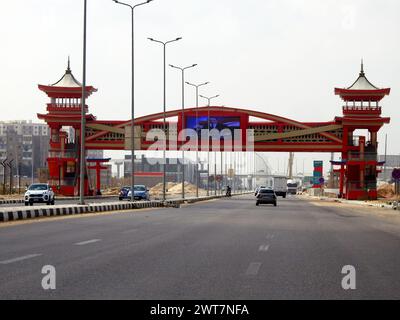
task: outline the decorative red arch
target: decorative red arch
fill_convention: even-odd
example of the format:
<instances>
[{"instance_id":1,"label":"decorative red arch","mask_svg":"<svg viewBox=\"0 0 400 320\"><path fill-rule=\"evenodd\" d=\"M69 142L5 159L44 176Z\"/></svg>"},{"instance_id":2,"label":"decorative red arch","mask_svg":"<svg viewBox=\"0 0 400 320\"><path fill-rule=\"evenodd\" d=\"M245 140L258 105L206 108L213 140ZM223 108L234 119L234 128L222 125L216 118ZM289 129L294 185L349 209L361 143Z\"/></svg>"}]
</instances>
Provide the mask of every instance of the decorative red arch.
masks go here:
<instances>
[{"instance_id":1,"label":"decorative red arch","mask_svg":"<svg viewBox=\"0 0 400 320\"><path fill-rule=\"evenodd\" d=\"M350 88L335 89L335 94L340 95L345 102L341 115L330 121L324 122L302 122L272 114L246 109L216 106L196 108L179 109L166 112L166 128L169 133L167 144L168 150L178 150L186 141L171 142L179 131L190 126L188 119L223 119L234 119L233 123L242 130L240 150L248 150L247 130L254 132L254 151L261 152L273 151L284 152L341 152L342 161L333 163L339 166L341 195L349 199L376 198L376 180L380 164L377 160L377 133L383 125L390 122L389 118L381 117L382 109L378 104L382 98L390 93L390 88L380 89L372 85L366 78L362 67L359 77ZM79 141L80 133L80 120L81 106L78 98L81 85L73 76L69 66L64 76L55 85L38 87L52 99L47 105L47 114L38 114L39 118L47 122L51 130L49 166L50 179L57 182L64 178L63 194L75 193L77 183L78 161L80 157L78 145L70 140L66 133L62 131L62 126L72 126L75 130L75 141ZM131 148L131 121L116 121L98 120L91 113L86 118L86 149L122 150ZM164 113L157 113L135 119L134 138L136 150L147 150L155 143L146 139L149 132L153 129L164 129ZM358 129L368 129L369 137L359 137L358 142L354 144L353 132ZM88 96L98 90L90 86L86 88ZM232 151L221 145L221 151ZM204 150L204 145L198 145L199 149ZM260 120L254 121L251 117ZM75 177L72 182L70 177ZM170 118L176 118L175 122Z\"/></svg>"}]
</instances>

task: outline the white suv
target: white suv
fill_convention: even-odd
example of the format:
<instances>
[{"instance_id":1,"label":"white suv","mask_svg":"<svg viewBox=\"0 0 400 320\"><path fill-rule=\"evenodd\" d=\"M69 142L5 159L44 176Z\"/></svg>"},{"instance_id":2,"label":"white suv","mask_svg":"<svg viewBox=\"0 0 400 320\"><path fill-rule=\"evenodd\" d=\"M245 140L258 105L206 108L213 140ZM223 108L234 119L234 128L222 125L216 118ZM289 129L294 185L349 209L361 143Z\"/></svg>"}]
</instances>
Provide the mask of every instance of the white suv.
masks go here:
<instances>
[{"instance_id":1,"label":"white suv","mask_svg":"<svg viewBox=\"0 0 400 320\"><path fill-rule=\"evenodd\" d=\"M55 201L55 196L53 191L51 187L47 184L42 184L38 183L40 184L34 184L30 185L28 189L26 191L24 197L25 206L31 205L32 207L33 203L45 203L48 205L54 205Z\"/></svg>"}]
</instances>

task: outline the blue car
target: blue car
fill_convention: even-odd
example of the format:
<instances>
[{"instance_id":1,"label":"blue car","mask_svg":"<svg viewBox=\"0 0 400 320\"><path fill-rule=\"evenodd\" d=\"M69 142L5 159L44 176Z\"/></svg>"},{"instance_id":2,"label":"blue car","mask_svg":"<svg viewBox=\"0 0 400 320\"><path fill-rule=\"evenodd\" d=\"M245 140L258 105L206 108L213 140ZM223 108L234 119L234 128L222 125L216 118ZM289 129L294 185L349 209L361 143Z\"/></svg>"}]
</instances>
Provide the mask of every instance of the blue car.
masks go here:
<instances>
[{"instance_id":1,"label":"blue car","mask_svg":"<svg viewBox=\"0 0 400 320\"><path fill-rule=\"evenodd\" d=\"M129 199L128 194L131 189L131 187L125 186L126 187L122 187L119 194L119 199L120 201L125 199Z\"/></svg>"},{"instance_id":2,"label":"blue car","mask_svg":"<svg viewBox=\"0 0 400 320\"><path fill-rule=\"evenodd\" d=\"M146 186L142 185L135 185L134 188L134 200L144 200L149 201L150 199L149 191ZM129 190L128 194L128 198L132 197L131 196L131 190Z\"/></svg>"}]
</instances>

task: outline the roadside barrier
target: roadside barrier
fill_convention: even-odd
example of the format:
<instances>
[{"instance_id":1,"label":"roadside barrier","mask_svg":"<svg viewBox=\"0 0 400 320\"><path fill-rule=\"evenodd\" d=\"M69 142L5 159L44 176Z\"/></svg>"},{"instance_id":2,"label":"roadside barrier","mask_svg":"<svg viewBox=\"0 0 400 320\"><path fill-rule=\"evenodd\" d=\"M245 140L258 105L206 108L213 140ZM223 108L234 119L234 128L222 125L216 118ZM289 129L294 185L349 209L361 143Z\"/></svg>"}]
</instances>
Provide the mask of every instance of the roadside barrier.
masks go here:
<instances>
[{"instance_id":1,"label":"roadside barrier","mask_svg":"<svg viewBox=\"0 0 400 320\"><path fill-rule=\"evenodd\" d=\"M225 198L224 194L215 196L209 196L196 198L178 199L174 199L163 201L159 200L131 202L114 202L99 204L77 205L59 205L51 206L29 207L23 209L10 207L0 208L0 223L4 222L29 219L44 217L60 216L80 214L116 211L122 211L147 208L170 207L179 208L182 204L198 202L221 198ZM233 194L232 196L241 195L239 194ZM19 202L10 202L14 204Z\"/></svg>"},{"instance_id":2,"label":"roadside barrier","mask_svg":"<svg viewBox=\"0 0 400 320\"><path fill-rule=\"evenodd\" d=\"M21 194L21 199L6 199L0 200L0 205L7 204L24 204L24 199L23 201L22 196ZM118 198L118 196L89 196L91 197L86 197L84 198L88 200L92 200L107 199ZM57 197L56 195L56 202L57 200L66 201L77 201L81 198L77 197Z\"/></svg>"}]
</instances>

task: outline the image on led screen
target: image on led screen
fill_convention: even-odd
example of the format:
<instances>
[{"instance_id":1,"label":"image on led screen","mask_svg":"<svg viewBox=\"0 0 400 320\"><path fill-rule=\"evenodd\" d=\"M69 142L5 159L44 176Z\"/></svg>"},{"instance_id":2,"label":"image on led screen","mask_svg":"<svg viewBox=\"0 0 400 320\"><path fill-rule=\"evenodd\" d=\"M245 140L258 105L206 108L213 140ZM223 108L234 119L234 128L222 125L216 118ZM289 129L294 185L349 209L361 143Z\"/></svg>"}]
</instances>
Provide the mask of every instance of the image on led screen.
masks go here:
<instances>
[{"instance_id":1,"label":"image on led screen","mask_svg":"<svg viewBox=\"0 0 400 320\"><path fill-rule=\"evenodd\" d=\"M188 129L198 130L207 129L209 128L210 130L215 129L220 130L228 129L232 130L236 129L240 129L240 117L220 117L216 116L216 117L210 116L209 126L208 123L208 116L198 116L200 117L189 116L186 121Z\"/></svg>"}]
</instances>

